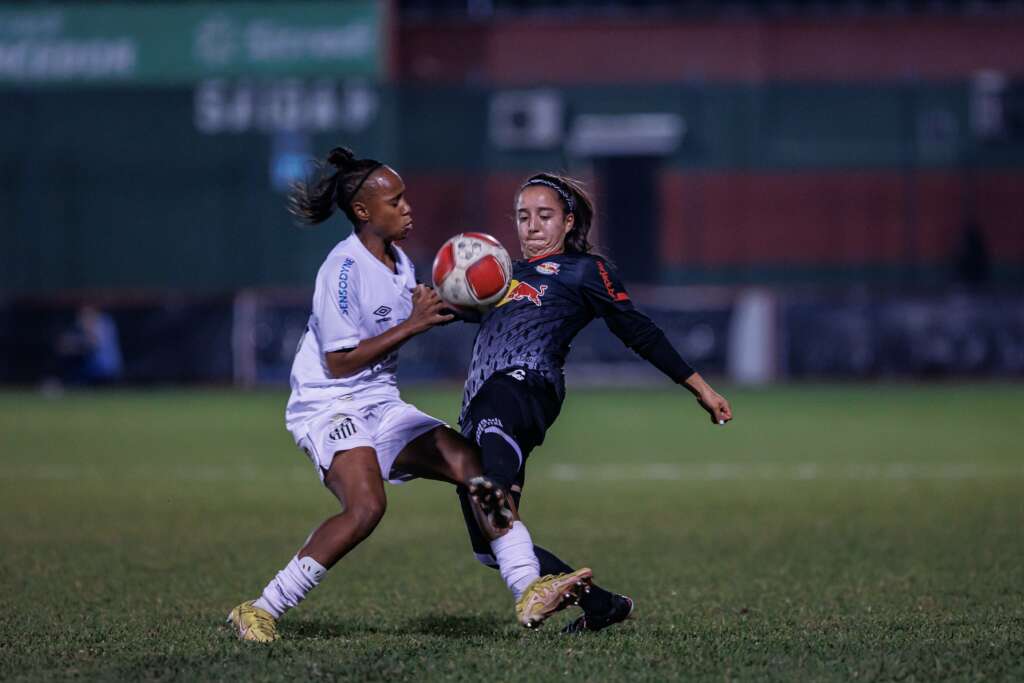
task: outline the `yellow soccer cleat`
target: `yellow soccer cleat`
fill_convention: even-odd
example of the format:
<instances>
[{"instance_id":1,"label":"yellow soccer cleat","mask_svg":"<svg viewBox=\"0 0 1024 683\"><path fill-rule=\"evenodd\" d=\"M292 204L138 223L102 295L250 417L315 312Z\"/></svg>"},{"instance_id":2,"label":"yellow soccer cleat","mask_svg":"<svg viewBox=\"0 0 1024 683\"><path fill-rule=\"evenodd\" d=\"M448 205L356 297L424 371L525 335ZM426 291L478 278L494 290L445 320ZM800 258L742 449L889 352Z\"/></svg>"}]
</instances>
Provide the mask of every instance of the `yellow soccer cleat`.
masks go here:
<instances>
[{"instance_id":1,"label":"yellow soccer cleat","mask_svg":"<svg viewBox=\"0 0 1024 683\"><path fill-rule=\"evenodd\" d=\"M227 623L231 625L240 640L260 642L271 642L278 639L277 626L276 621L270 613L262 609L253 606L253 601L247 601L235 607L228 615Z\"/></svg>"},{"instance_id":2,"label":"yellow soccer cleat","mask_svg":"<svg viewBox=\"0 0 1024 683\"><path fill-rule=\"evenodd\" d=\"M533 628L539 625L551 615L571 605L577 604L584 593L589 591L593 572L588 568L583 568L569 574L548 575L535 580L524 592L516 604L516 613L519 623L526 628Z\"/></svg>"}]
</instances>

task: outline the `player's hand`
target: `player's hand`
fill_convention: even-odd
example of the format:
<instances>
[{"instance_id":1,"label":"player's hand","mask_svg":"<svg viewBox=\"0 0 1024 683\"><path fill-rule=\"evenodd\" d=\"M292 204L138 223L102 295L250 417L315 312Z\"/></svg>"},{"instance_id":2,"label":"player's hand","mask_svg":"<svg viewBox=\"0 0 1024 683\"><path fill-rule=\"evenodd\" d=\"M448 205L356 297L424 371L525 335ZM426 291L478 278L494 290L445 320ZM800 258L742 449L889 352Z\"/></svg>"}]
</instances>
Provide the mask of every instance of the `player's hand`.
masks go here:
<instances>
[{"instance_id":1,"label":"player's hand","mask_svg":"<svg viewBox=\"0 0 1024 683\"><path fill-rule=\"evenodd\" d=\"M442 312L447 306L432 288L418 284L412 292L413 309L406 323L417 333L425 331L436 325L447 323L454 319L453 315Z\"/></svg>"},{"instance_id":2,"label":"player's hand","mask_svg":"<svg viewBox=\"0 0 1024 683\"><path fill-rule=\"evenodd\" d=\"M480 310L448 304L447 304L442 312L451 314L455 320L466 322L475 323L481 322L482 316Z\"/></svg>"},{"instance_id":3,"label":"player's hand","mask_svg":"<svg viewBox=\"0 0 1024 683\"><path fill-rule=\"evenodd\" d=\"M684 382L684 386L695 396L698 403L703 409L709 413L712 423L716 425L723 425L733 419L731 408L728 401L715 391L711 387L697 372L693 372Z\"/></svg>"},{"instance_id":4,"label":"player's hand","mask_svg":"<svg viewBox=\"0 0 1024 683\"><path fill-rule=\"evenodd\" d=\"M722 396L709 387L697 397L697 402L703 409L709 413L712 423L718 425L723 425L732 420L732 412L729 402Z\"/></svg>"}]
</instances>

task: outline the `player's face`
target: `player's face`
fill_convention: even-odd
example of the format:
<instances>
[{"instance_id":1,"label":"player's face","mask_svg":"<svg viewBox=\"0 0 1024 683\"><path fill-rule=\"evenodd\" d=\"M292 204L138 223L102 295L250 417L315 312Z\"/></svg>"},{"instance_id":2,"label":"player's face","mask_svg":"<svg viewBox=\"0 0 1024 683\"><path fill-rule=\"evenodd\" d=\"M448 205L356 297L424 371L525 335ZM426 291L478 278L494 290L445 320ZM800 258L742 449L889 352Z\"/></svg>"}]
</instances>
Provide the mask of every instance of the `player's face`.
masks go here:
<instances>
[{"instance_id":1,"label":"player's face","mask_svg":"<svg viewBox=\"0 0 1024 683\"><path fill-rule=\"evenodd\" d=\"M360 200L352 205L359 217L366 221L366 227L386 241L399 241L405 239L413 226L411 214L411 207L405 196L406 187L400 176L388 166L383 166L364 183L365 192L360 190Z\"/></svg>"},{"instance_id":2,"label":"player's face","mask_svg":"<svg viewBox=\"0 0 1024 683\"><path fill-rule=\"evenodd\" d=\"M517 231L523 256L528 259L564 251L565 236L573 229L574 214L565 214L561 200L553 189L547 187L534 185L526 188L519 194L516 203L516 217Z\"/></svg>"}]
</instances>

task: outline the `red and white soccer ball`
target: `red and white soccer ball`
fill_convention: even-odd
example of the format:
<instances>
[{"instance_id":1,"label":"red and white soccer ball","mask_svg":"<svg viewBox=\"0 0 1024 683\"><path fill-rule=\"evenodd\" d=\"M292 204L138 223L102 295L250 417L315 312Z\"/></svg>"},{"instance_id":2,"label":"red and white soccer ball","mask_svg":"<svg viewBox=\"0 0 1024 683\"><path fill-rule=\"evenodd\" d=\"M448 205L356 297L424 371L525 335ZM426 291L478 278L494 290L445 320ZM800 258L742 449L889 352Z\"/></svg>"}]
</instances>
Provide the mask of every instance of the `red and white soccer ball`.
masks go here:
<instances>
[{"instance_id":1,"label":"red and white soccer ball","mask_svg":"<svg viewBox=\"0 0 1024 683\"><path fill-rule=\"evenodd\" d=\"M512 263L509 254L497 239L484 233L468 232L455 235L446 241L439 250L434 261L432 271L434 286L440 296L446 303L460 307L485 310L497 303L508 290L512 273Z\"/></svg>"}]
</instances>

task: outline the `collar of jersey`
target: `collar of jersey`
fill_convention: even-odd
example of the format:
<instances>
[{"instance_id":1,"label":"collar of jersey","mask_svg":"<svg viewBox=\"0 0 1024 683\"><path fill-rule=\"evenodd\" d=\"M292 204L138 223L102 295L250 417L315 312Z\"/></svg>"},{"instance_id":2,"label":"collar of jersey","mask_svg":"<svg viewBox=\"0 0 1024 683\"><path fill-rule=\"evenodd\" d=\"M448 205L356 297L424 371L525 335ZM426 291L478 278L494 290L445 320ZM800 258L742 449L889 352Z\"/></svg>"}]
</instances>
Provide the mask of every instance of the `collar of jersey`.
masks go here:
<instances>
[{"instance_id":1,"label":"collar of jersey","mask_svg":"<svg viewBox=\"0 0 1024 683\"><path fill-rule=\"evenodd\" d=\"M362 251L365 257L377 264L382 270L392 276L398 276L403 275L403 270L402 259L397 246L392 243L392 245L396 259L396 272L391 271L387 266L368 250L354 231L351 236L356 244L356 248Z\"/></svg>"},{"instance_id":2,"label":"collar of jersey","mask_svg":"<svg viewBox=\"0 0 1024 683\"><path fill-rule=\"evenodd\" d=\"M564 253L564 250L560 250L541 255L528 259L528 263L533 263L540 260L550 258Z\"/></svg>"}]
</instances>

